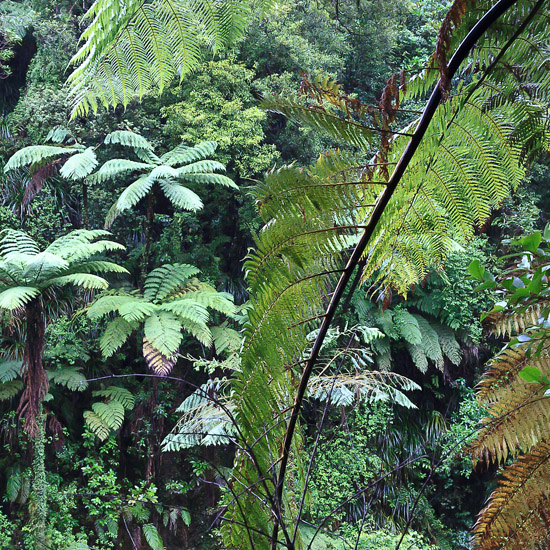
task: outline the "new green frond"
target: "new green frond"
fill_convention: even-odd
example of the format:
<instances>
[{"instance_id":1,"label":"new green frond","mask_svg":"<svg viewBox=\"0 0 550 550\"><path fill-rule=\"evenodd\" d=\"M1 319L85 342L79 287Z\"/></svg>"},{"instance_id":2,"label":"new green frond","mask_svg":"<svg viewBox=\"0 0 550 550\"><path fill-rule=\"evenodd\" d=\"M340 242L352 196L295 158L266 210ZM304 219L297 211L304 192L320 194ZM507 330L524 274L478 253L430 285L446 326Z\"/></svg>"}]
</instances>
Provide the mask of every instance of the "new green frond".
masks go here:
<instances>
[{"instance_id":1,"label":"new green frond","mask_svg":"<svg viewBox=\"0 0 550 550\"><path fill-rule=\"evenodd\" d=\"M43 145L27 146L19 150L9 159L4 168L5 172L28 166L36 165L69 154L81 151L81 148Z\"/></svg>"},{"instance_id":2,"label":"new green frond","mask_svg":"<svg viewBox=\"0 0 550 550\"><path fill-rule=\"evenodd\" d=\"M0 292L0 309L4 309L9 311L13 311L23 307L33 299L39 295L40 291L35 287L16 286L16 287L9 288Z\"/></svg>"},{"instance_id":3,"label":"new green frond","mask_svg":"<svg viewBox=\"0 0 550 550\"><path fill-rule=\"evenodd\" d=\"M65 162L60 171L61 176L67 179L80 180L85 178L97 167L98 163L96 155L93 148L91 146L81 153L74 154Z\"/></svg>"}]
</instances>

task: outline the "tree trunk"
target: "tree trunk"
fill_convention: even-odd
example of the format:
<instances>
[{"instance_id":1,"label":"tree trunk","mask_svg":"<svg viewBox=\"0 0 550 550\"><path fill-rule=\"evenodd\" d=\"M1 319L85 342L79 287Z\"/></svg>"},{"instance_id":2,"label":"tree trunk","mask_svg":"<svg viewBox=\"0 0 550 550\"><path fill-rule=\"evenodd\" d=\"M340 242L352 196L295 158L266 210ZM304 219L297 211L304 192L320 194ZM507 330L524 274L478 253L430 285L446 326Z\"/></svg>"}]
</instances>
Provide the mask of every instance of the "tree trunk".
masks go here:
<instances>
[{"instance_id":1,"label":"tree trunk","mask_svg":"<svg viewBox=\"0 0 550 550\"><path fill-rule=\"evenodd\" d=\"M48 376L43 367L42 356L44 345L45 323L42 301L40 296L27 303L25 308L26 332L26 340L23 359L23 375L24 389L19 406L19 412L25 419L25 429L31 438L35 437L38 428L36 419L49 386Z\"/></svg>"},{"instance_id":2,"label":"tree trunk","mask_svg":"<svg viewBox=\"0 0 550 550\"><path fill-rule=\"evenodd\" d=\"M84 180L82 183L82 225L84 229L89 229L88 205L88 187Z\"/></svg>"},{"instance_id":3,"label":"tree trunk","mask_svg":"<svg viewBox=\"0 0 550 550\"><path fill-rule=\"evenodd\" d=\"M149 267L150 251L152 235L152 230L154 219L154 196L152 188L147 195L147 202L146 221L144 229L145 237L145 245L142 261L141 278L140 285L142 292L143 290L144 282L148 272Z\"/></svg>"},{"instance_id":4,"label":"tree trunk","mask_svg":"<svg viewBox=\"0 0 550 550\"><path fill-rule=\"evenodd\" d=\"M31 500L29 508L30 514L30 522L32 530L33 541L36 548L46 548L46 532L48 505L47 504L47 486L45 464L45 432L46 416L43 412L42 407L40 403L37 419L37 429L34 441L32 472L33 474Z\"/></svg>"}]
</instances>

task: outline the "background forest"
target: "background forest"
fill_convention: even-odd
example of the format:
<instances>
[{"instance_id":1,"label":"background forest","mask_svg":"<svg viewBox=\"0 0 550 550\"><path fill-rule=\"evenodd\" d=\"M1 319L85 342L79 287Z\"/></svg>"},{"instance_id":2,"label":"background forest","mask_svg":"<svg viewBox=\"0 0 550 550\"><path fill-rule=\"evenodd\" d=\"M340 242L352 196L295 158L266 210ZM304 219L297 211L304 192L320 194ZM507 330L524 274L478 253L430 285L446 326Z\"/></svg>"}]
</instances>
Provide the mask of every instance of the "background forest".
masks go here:
<instances>
[{"instance_id":1,"label":"background forest","mask_svg":"<svg viewBox=\"0 0 550 550\"><path fill-rule=\"evenodd\" d=\"M249 309L249 288L243 263L262 225L252 193L268 173L285 164L308 167L329 149L346 145L261 106L262 97L294 95L316 77L338 80L349 99L378 104L389 76L403 69L416 70L433 53L439 28L452 2L445 0L280 0L268 12L254 11L244 38L227 50L212 53L207 44L200 50L198 68L160 92L106 111L70 118L72 102L65 85L69 63L79 47L83 16L92 1L4 0L0 5L0 276L0 548L68 550L225 549L219 529L229 491L227 481L237 452L231 438L234 434L221 406L211 407L208 397L232 411L232 375L240 370L239 352ZM406 294L369 291L369 284L357 285L338 313L322 349L322 369L312 381L303 414L301 448L305 457L315 448L316 460L310 464L308 493L301 516L304 541L312 537L314 526L330 516L311 548L394 549L406 529L402 547L412 550L455 550L472 548L469 533L494 486L498 465L476 466L462 447L486 413L476 400L474 387L508 335L491 333L479 319L494 306L496 284L479 285L486 267L496 280L506 278L516 240L544 228L550 220L550 168L546 155L536 155L517 190L507 195L469 242L455 245L440 270L435 268ZM295 458L290 483L307 464ZM354 499L359 489L377 481L374 491ZM520 241L529 254L530 242Z\"/></svg>"}]
</instances>

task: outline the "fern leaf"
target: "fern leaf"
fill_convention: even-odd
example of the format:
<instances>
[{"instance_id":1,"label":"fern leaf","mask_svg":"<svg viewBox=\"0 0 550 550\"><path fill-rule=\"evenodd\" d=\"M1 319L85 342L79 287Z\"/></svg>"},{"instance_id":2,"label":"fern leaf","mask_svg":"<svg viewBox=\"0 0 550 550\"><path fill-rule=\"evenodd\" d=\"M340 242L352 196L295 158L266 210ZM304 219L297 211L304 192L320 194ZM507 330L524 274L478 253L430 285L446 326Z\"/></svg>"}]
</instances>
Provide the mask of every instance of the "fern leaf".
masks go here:
<instances>
[{"instance_id":1,"label":"fern leaf","mask_svg":"<svg viewBox=\"0 0 550 550\"><path fill-rule=\"evenodd\" d=\"M144 298L149 301L161 301L167 298L179 289L183 289L189 279L201 271L197 268L188 264L167 264L153 270L147 275L144 286Z\"/></svg>"},{"instance_id":2,"label":"fern leaf","mask_svg":"<svg viewBox=\"0 0 550 550\"><path fill-rule=\"evenodd\" d=\"M167 181L160 181L160 185L164 193L175 207L190 211L196 211L202 209L203 205L202 201L198 195L189 189L181 185Z\"/></svg>"},{"instance_id":3,"label":"fern leaf","mask_svg":"<svg viewBox=\"0 0 550 550\"><path fill-rule=\"evenodd\" d=\"M126 159L112 159L105 162L96 173L91 176L92 182L102 183L114 178L127 174L134 171L150 170L152 167L149 163L138 162Z\"/></svg>"},{"instance_id":4,"label":"fern leaf","mask_svg":"<svg viewBox=\"0 0 550 550\"><path fill-rule=\"evenodd\" d=\"M4 309L9 311L13 311L23 307L34 298L40 294L40 291L35 287L30 287L18 286L16 287L9 288L0 292L0 309Z\"/></svg>"},{"instance_id":5,"label":"fern leaf","mask_svg":"<svg viewBox=\"0 0 550 550\"><path fill-rule=\"evenodd\" d=\"M99 417L104 424L115 431L119 429L124 419L124 406L120 403L111 399L108 403L101 402L97 402L92 405L93 412Z\"/></svg>"},{"instance_id":6,"label":"fern leaf","mask_svg":"<svg viewBox=\"0 0 550 550\"><path fill-rule=\"evenodd\" d=\"M98 390L93 392L93 396L98 397L102 397L106 398L110 401L114 401L121 404L126 410L132 410L135 404L135 399L133 395L130 391L125 388L120 387L116 386L111 386L104 390Z\"/></svg>"},{"instance_id":7,"label":"fern leaf","mask_svg":"<svg viewBox=\"0 0 550 550\"><path fill-rule=\"evenodd\" d=\"M65 155L81 151L80 149L73 147L64 147L44 145L36 145L22 148L13 155L8 161L4 167L4 171L8 171L13 170L27 166L42 163L59 157Z\"/></svg>"},{"instance_id":8,"label":"fern leaf","mask_svg":"<svg viewBox=\"0 0 550 550\"><path fill-rule=\"evenodd\" d=\"M110 427L93 411L84 411L84 418L86 423L93 433L102 441L106 439L109 435L110 431Z\"/></svg>"},{"instance_id":9,"label":"fern leaf","mask_svg":"<svg viewBox=\"0 0 550 550\"><path fill-rule=\"evenodd\" d=\"M182 327L180 321L173 315L164 311L160 311L146 318L144 325L144 329L145 337L151 345L166 357L173 357L178 350L182 339Z\"/></svg>"},{"instance_id":10,"label":"fern leaf","mask_svg":"<svg viewBox=\"0 0 550 550\"><path fill-rule=\"evenodd\" d=\"M23 390L23 382L20 380L10 380L12 381L5 382L0 384L0 401L8 400L14 397L18 394Z\"/></svg>"},{"instance_id":11,"label":"fern leaf","mask_svg":"<svg viewBox=\"0 0 550 550\"><path fill-rule=\"evenodd\" d=\"M135 329L135 325L129 322L122 317L118 317L108 323L100 339L100 345L101 351L104 357L111 357L127 340L130 335Z\"/></svg>"},{"instance_id":12,"label":"fern leaf","mask_svg":"<svg viewBox=\"0 0 550 550\"><path fill-rule=\"evenodd\" d=\"M86 289L95 290L103 290L108 288L108 282L101 277L93 274L83 273L75 273L52 278L47 281L47 286L55 286L72 285Z\"/></svg>"},{"instance_id":13,"label":"fern leaf","mask_svg":"<svg viewBox=\"0 0 550 550\"><path fill-rule=\"evenodd\" d=\"M186 146L182 144L178 146L162 156L160 159L160 163L170 166L175 166L183 164L188 164L205 158L214 154L217 148L217 143L212 141L204 141L192 147Z\"/></svg>"},{"instance_id":14,"label":"fern leaf","mask_svg":"<svg viewBox=\"0 0 550 550\"><path fill-rule=\"evenodd\" d=\"M88 387L88 383L86 382L86 378L78 368L72 367L66 367L47 372L51 383L52 383L67 387L70 391L83 391Z\"/></svg>"},{"instance_id":15,"label":"fern leaf","mask_svg":"<svg viewBox=\"0 0 550 550\"><path fill-rule=\"evenodd\" d=\"M125 130L117 130L108 134L105 138L104 143L107 144L119 144L137 149L152 151L154 147L144 137L137 133Z\"/></svg>"},{"instance_id":16,"label":"fern leaf","mask_svg":"<svg viewBox=\"0 0 550 550\"><path fill-rule=\"evenodd\" d=\"M162 376L166 376L170 373L177 362L177 353L168 356L159 351L145 336L143 342L143 353L147 366L154 372Z\"/></svg>"},{"instance_id":17,"label":"fern leaf","mask_svg":"<svg viewBox=\"0 0 550 550\"><path fill-rule=\"evenodd\" d=\"M86 178L98 165L97 157L93 148L89 147L83 152L72 155L65 163L60 170L61 176L67 179L78 180Z\"/></svg>"},{"instance_id":18,"label":"fern leaf","mask_svg":"<svg viewBox=\"0 0 550 550\"><path fill-rule=\"evenodd\" d=\"M11 360L9 361L0 361L0 383L9 382L17 378L21 375L22 361Z\"/></svg>"}]
</instances>

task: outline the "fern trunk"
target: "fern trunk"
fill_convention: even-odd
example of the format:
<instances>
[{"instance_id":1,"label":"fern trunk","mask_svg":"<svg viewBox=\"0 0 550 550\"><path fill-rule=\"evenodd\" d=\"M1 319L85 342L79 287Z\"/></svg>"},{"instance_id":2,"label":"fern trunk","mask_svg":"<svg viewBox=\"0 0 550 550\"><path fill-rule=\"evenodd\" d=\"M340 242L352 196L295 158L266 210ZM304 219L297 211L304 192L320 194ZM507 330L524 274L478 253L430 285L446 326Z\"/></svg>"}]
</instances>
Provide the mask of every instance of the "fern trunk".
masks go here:
<instances>
[{"instance_id":1,"label":"fern trunk","mask_svg":"<svg viewBox=\"0 0 550 550\"><path fill-rule=\"evenodd\" d=\"M47 507L47 488L45 464L45 426L46 416L43 412L42 405L40 405L37 418L37 427L36 436L33 443L33 462L32 467L33 477L32 496L30 506L30 520L33 542L36 548L47 548L46 541Z\"/></svg>"},{"instance_id":2,"label":"fern trunk","mask_svg":"<svg viewBox=\"0 0 550 550\"><path fill-rule=\"evenodd\" d=\"M145 244L142 262L141 278L140 285L142 292L143 290L143 286L148 272L152 234L152 230L154 218L154 196L152 188L148 193L147 198L147 202L146 221L144 229L145 237Z\"/></svg>"},{"instance_id":3,"label":"fern trunk","mask_svg":"<svg viewBox=\"0 0 550 550\"><path fill-rule=\"evenodd\" d=\"M19 411L25 418L25 428L31 437L35 436L38 428L36 419L41 409L43 399L48 389L48 377L43 366L42 357L45 340L45 320L41 296L30 301L25 308L26 332L26 341L23 360L24 371L23 378L25 386L19 407Z\"/></svg>"}]
</instances>

